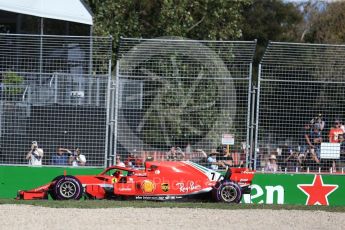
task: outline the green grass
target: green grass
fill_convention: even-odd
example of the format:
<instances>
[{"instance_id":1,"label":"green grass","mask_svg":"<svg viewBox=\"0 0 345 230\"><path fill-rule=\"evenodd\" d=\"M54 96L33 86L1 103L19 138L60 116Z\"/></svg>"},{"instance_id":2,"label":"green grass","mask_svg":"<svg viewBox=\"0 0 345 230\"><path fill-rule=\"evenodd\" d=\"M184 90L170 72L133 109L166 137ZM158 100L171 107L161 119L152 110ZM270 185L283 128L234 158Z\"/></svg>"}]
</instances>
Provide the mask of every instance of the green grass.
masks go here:
<instances>
[{"instance_id":1,"label":"green grass","mask_svg":"<svg viewBox=\"0 0 345 230\"><path fill-rule=\"evenodd\" d=\"M121 208L125 207L142 208L160 208L164 207L173 208L194 208L217 209L235 210L240 209L261 209L284 210L308 210L315 211L317 210L331 212L345 212L345 206L313 206L291 205L275 205L253 204L227 204L223 203L201 202L172 202L164 201L166 202L148 201L122 201L100 200L91 200L69 201L36 200L30 201L17 200L9 199L0 199L0 204L20 204L56 208Z\"/></svg>"}]
</instances>

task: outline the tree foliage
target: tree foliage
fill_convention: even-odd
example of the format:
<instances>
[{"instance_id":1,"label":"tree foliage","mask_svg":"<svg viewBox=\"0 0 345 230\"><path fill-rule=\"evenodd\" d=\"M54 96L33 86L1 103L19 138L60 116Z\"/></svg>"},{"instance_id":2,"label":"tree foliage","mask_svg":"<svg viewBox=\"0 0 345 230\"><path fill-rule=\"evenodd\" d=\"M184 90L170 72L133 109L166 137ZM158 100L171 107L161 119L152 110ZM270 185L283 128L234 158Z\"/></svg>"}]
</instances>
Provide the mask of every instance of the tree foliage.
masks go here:
<instances>
[{"instance_id":1,"label":"tree foliage","mask_svg":"<svg viewBox=\"0 0 345 230\"><path fill-rule=\"evenodd\" d=\"M296 27L303 19L302 14L294 4L290 3L285 3L280 0L254 0L252 4L248 5L243 11L243 15L245 19L245 22L243 26L243 38L251 40L258 39L258 43L261 45L267 44L268 40L279 41L295 41L296 37L295 31Z\"/></svg>"},{"instance_id":2,"label":"tree foliage","mask_svg":"<svg viewBox=\"0 0 345 230\"><path fill-rule=\"evenodd\" d=\"M304 7L306 16L308 16L306 23L305 30L303 34L302 40L305 42L314 43L330 43L335 44L344 43L345 39L345 2L343 1L330 2L332 3L326 4L320 8L317 4L312 2L308 2Z\"/></svg>"},{"instance_id":3,"label":"tree foliage","mask_svg":"<svg viewBox=\"0 0 345 230\"><path fill-rule=\"evenodd\" d=\"M117 48L120 36L127 37L136 37L153 38L163 36L175 36L186 37L191 39L212 40L231 40L241 38L241 27L242 17L241 12L244 6L250 4L251 0L230 1L226 0L219 0L215 1L207 0L181 0L177 1L171 0L159 0L155 1L149 0L86 0L94 13L94 35L112 35L114 39L114 47Z\"/></svg>"},{"instance_id":4,"label":"tree foliage","mask_svg":"<svg viewBox=\"0 0 345 230\"><path fill-rule=\"evenodd\" d=\"M11 71L7 71L9 72L4 73L4 78L3 83L8 86L4 89L4 93L6 96L11 98L12 96L20 94L23 92L23 88L19 86L23 83L24 79L23 77L18 75L17 73Z\"/></svg>"},{"instance_id":5,"label":"tree foliage","mask_svg":"<svg viewBox=\"0 0 345 230\"><path fill-rule=\"evenodd\" d=\"M115 52L119 42L120 36L127 37L138 37L151 38L165 36L177 36L205 40L231 40L238 39L249 40L258 39L259 59L269 40L276 41L281 41L323 43L342 43L345 39L345 1L337 1L328 3L312 0L298 4L286 2L282 0L241 0L237 1L219 0L215 1L209 0L182 0L178 1L170 0L93 0L86 0L94 14L94 35L113 35Z\"/></svg>"},{"instance_id":6,"label":"tree foliage","mask_svg":"<svg viewBox=\"0 0 345 230\"><path fill-rule=\"evenodd\" d=\"M299 34L298 28L303 21L302 13L293 3L285 3L281 0L254 0L251 4L245 7L243 12L244 22L242 27L243 31L242 39L247 40L252 40L257 39L257 47L254 59L254 76L257 76L257 67L265 51L267 45L270 40L275 41L294 41L298 40Z\"/></svg>"}]
</instances>

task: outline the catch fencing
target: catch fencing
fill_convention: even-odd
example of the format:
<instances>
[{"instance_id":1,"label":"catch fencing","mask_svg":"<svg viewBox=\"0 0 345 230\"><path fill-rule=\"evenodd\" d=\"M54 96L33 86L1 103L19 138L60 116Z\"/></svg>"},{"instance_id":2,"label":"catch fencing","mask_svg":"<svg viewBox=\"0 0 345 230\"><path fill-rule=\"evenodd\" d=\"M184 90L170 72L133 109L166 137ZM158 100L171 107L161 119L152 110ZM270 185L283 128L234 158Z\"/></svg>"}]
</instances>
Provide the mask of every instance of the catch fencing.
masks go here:
<instances>
[{"instance_id":1,"label":"catch fencing","mask_svg":"<svg viewBox=\"0 0 345 230\"><path fill-rule=\"evenodd\" d=\"M21 35L0 34L0 73L1 79L0 112L0 164L27 164L26 154L30 149L32 141L37 141L40 148L44 150L43 165L56 165L55 159L58 147L74 150L78 146L87 160L86 166L100 166L116 164L116 156L126 163L130 162L140 167L145 160L190 160L208 166L205 158L216 149L218 159L236 167L246 166L265 171L273 170L268 162L278 161L277 171L310 172L314 171L341 172L345 168L345 142L341 131L345 117L345 68L343 64L345 57L345 46L270 42L260 64L256 98L252 86L252 63L257 41L199 41L176 38L144 39L121 38L115 71L116 79L111 79L112 38L59 36ZM233 142L227 151L223 147L224 140L228 143ZM339 129L335 128L335 121L339 121ZM336 132L329 138L331 130ZM223 156L229 150L229 156Z\"/></svg>"},{"instance_id":2,"label":"catch fencing","mask_svg":"<svg viewBox=\"0 0 345 230\"><path fill-rule=\"evenodd\" d=\"M114 155L120 156L124 160L131 158L162 160L171 159L186 159L205 164L205 156L209 154L212 149L217 149L220 157L222 153L222 136L226 134L234 139L234 145L230 145L230 151L232 155L233 165L244 165L249 162L250 126L250 114L252 63L256 45L256 41L243 42L221 41L198 41L175 38L149 39L141 39L121 38L116 73L116 89L112 90L115 100L115 106L111 113L111 119L114 123L113 128L113 141L109 143L118 143L109 148L115 150Z\"/></svg>"},{"instance_id":3,"label":"catch fencing","mask_svg":"<svg viewBox=\"0 0 345 230\"><path fill-rule=\"evenodd\" d=\"M60 147L72 150L77 147L81 149L81 153L86 156L87 166L103 166L106 162L106 153L108 145L107 134L107 114L109 117L109 88L111 77L110 71L112 38L96 37L51 36L0 34L0 65L1 87L0 114L0 164L27 164L26 153L30 150L32 141L37 141L39 148L43 148L44 154L42 161L42 165L52 165L56 164L53 159Z\"/></svg>"},{"instance_id":4,"label":"catch fencing","mask_svg":"<svg viewBox=\"0 0 345 230\"><path fill-rule=\"evenodd\" d=\"M257 106L257 116L256 145L257 155L255 165L258 170L271 170L267 162L276 160L268 158L277 158L278 171L308 172L313 171L342 172L345 165L344 151L343 122L345 118L345 68L344 64L345 56L345 46L341 45L299 44L290 43L270 42L259 67L259 76ZM330 135L332 128L336 135Z\"/></svg>"}]
</instances>

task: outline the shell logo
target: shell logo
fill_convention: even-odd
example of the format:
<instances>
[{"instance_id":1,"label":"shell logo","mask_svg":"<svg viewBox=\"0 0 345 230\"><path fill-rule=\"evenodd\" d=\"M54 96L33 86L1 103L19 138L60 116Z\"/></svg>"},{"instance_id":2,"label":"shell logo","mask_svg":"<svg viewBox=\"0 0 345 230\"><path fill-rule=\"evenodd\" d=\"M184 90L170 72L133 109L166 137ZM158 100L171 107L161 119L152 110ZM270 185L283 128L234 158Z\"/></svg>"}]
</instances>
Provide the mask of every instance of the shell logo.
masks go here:
<instances>
[{"instance_id":1,"label":"shell logo","mask_svg":"<svg viewBox=\"0 0 345 230\"><path fill-rule=\"evenodd\" d=\"M142 191L146 193L151 193L155 190L155 186L153 182L148 180L144 180L141 185Z\"/></svg>"}]
</instances>

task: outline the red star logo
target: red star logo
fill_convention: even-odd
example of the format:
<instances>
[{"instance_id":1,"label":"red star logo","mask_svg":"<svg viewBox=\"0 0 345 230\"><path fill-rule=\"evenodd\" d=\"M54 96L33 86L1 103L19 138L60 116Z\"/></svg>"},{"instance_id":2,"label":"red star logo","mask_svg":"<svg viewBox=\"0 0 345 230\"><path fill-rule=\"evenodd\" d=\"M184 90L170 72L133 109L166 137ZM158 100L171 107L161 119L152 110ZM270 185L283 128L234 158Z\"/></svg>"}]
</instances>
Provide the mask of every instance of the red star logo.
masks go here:
<instances>
[{"instance_id":1,"label":"red star logo","mask_svg":"<svg viewBox=\"0 0 345 230\"><path fill-rule=\"evenodd\" d=\"M321 175L315 175L314 179L312 184L301 184L297 185L298 188L305 193L308 197L306 203L306 205L329 205L328 200L328 196L338 188L338 185L328 184L324 184Z\"/></svg>"}]
</instances>

